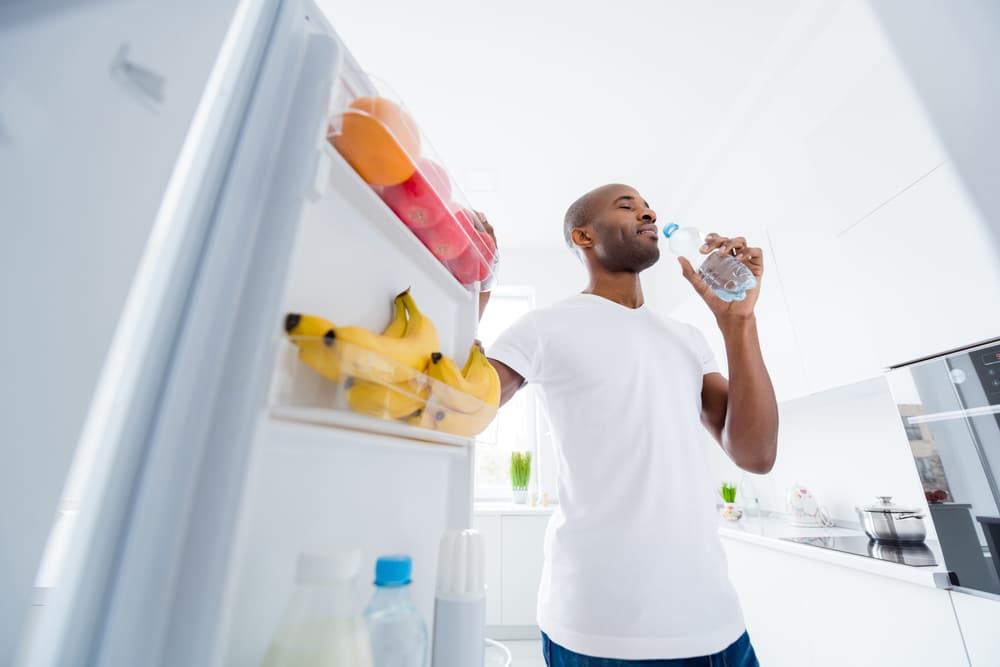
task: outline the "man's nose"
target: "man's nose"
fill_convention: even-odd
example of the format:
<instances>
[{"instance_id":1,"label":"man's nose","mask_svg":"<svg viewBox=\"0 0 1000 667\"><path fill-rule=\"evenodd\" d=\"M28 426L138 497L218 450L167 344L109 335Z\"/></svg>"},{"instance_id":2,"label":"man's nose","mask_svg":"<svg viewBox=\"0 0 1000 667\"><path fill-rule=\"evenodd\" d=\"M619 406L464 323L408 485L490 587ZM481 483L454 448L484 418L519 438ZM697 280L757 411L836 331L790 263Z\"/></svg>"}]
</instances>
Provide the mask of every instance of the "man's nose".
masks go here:
<instances>
[{"instance_id":1,"label":"man's nose","mask_svg":"<svg viewBox=\"0 0 1000 667\"><path fill-rule=\"evenodd\" d=\"M656 222L656 215L654 211L646 209L642 214L640 219L646 222Z\"/></svg>"}]
</instances>

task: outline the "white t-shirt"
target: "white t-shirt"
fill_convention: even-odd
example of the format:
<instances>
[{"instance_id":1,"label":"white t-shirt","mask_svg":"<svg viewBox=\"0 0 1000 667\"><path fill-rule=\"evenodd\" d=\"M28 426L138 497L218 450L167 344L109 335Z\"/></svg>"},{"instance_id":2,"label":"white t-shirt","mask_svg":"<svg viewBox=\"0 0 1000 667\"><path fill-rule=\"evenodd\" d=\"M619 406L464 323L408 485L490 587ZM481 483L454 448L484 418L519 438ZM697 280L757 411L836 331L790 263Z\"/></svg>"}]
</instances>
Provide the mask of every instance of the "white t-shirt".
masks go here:
<instances>
[{"instance_id":1,"label":"white t-shirt","mask_svg":"<svg viewBox=\"0 0 1000 667\"><path fill-rule=\"evenodd\" d=\"M719 370L703 334L690 325L658 318L645 306L633 310L597 295L581 294L527 314L505 331L487 353L537 386L554 432L559 502L547 528L537 613L539 626L554 642L583 655L629 660L678 658L707 655L723 650L744 632L745 625L717 531L714 490L716 483L708 462L706 434L700 420L702 376Z\"/></svg>"}]
</instances>

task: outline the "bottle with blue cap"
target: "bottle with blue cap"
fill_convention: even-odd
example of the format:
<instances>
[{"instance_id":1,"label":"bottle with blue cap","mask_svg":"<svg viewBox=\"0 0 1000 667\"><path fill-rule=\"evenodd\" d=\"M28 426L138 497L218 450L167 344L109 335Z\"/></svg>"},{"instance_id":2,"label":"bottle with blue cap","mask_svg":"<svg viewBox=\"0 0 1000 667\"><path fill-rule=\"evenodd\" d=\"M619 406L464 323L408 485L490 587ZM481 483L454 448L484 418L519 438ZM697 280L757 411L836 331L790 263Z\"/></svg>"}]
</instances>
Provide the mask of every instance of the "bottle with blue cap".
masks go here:
<instances>
[{"instance_id":1,"label":"bottle with blue cap","mask_svg":"<svg viewBox=\"0 0 1000 667\"><path fill-rule=\"evenodd\" d=\"M403 555L382 556L377 560L375 571L375 592L365 612L365 616L371 641L374 667L426 667L428 651L428 633L424 621L411 600L410 589L412 566L411 557Z\"/></svg>"},{"instance_id":2,"label":"bottle with blue cap","mask_svg":"<svg viewBox=\"0 0 1000 667\"><path fill-rule=\"evenodd\" d=\"M724 301L742 301L746 296L746 292L756 287L757 281L750 269L744 264L732 256L717 252L702 254L700 250L704 243L704 236L695 228L669 224L663 230L664 236L668 238L670 250L676 255L686 258L710 288Z\"/></svg>"}]
</instances>

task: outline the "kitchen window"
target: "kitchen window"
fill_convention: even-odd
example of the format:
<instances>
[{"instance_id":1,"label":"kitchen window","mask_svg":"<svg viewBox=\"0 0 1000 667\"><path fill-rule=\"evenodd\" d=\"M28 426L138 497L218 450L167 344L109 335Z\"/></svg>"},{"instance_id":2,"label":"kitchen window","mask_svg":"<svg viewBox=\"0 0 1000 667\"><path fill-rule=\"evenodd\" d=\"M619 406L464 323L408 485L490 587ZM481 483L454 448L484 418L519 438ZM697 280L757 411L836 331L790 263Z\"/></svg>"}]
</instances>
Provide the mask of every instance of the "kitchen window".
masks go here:
<instances>
[{"instance_id":1,"label":"kitchen window","mask_svg":"<svg viewBox=\"0 0 1000 667\"><path fill-rule=\"evenodd\" d=\"M532 467L529 491L538 491L539 458L538 453L540 407L533 387L529 385L517 392L511 400L501 408L493 422L477 439L475 493L476 499L511 499L511 487L509 473L511 453L515 451L526 451L532 453ZM534 289L529 287L504 286L494 289L479 326L479 336L489 354L490 347L502 333L520 317L534 308Z\"/></svg>"}]
</instances>

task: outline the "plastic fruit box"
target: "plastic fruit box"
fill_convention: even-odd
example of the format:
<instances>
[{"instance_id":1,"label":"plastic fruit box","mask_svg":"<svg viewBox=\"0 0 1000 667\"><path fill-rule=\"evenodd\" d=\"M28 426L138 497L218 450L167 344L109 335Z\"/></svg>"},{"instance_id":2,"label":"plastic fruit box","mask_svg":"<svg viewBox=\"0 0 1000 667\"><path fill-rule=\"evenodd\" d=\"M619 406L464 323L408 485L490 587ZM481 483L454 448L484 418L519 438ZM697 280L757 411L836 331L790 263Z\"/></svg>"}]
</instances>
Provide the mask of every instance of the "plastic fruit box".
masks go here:
<instances>
[{"instance_id":1,"label":"plastic fruit box","mask_svg":"<svg viewBox=\"0 0 1000 667\"><path fill-rule=\"evenodd\" d=\"M365 182L372 187L398 218L450 272L458 282L471 288L489 289L494 285L497 260L496 247L472 208L456 186L412 116L392 89L373 77L367 77L378 94L355 97L346 96L337 100L329 122L328 139Z\"/></svg>"},{"instance_id":2,"label":"plastic fruit box","mask_svg":"<svg viewBox=\"0 0 1000 667\"><path fill-rule=\"evenodd\" d=\"M289 336L281 339L277 370L271 398L272 407L296 409L307 408L353 413L373 419L389 421L470 439L485 430L495 416L497 408L392 359L352 344L322 337Z\"/></svg>"}]
</instances>

